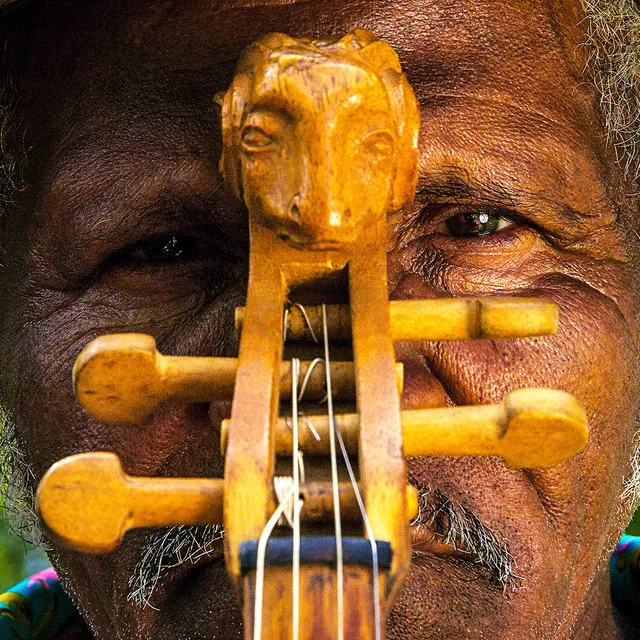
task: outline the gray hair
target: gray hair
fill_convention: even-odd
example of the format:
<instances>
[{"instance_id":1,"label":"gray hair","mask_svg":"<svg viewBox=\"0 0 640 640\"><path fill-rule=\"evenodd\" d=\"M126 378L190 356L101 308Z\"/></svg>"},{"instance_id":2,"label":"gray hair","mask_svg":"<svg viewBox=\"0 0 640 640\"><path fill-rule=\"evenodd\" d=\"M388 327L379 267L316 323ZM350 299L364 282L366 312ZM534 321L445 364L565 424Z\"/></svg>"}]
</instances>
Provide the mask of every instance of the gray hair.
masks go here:
<instances>
[{"instance_id":1,"label":"gray hair","mask_svg":"<svg viewBox=\"0 0 640 640\"><path fill-rule=\"evenodd\" d=\"M636 0L581 0L587 15L587 45L589 49L589 67L599 95L603 123L609 139L616 151L618 160L628 176L637 182L640 178L640 3Z\"/></svg>"},{"instance_id":2,"label":"gray hair","mask_svg":"<svg viewBox=\"0 0 640 640\"><path fill-rule=\"evenodd\" d=\"M17 92L10 74L6 73L0 81L0 215L5 212L14 201L16 194L24 188L24 171L26 164L26 150L21 137L22 128L16 116Z\"/></svg>"}]
</instances>

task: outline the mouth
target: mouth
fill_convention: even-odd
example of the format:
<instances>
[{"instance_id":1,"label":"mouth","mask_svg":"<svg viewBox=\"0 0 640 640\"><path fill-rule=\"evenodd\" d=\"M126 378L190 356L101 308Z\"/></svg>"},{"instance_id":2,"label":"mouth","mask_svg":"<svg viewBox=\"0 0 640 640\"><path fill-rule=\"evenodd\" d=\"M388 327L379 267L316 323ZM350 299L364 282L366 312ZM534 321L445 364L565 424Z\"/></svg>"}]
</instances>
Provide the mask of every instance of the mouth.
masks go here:
<instances>
[{"instance_id":1,"label":"mouth","mask_svg":"<svg viewBox=\"0 0 640 640\"><path fill-rule=\"evenodd\" d=\"M437 489L426 487L419 487L419 515L411 525L412 547L412 556L417 560L426 557L451 558L459 559L489 571L489 581L495 586L502 588L504 592L514 592L518 590L522 579L516 572L516 561L509 549L508 541L482 521L467 507L450 499Z\"/></svg>"},{"instance_id":2,"label":"mouth","mask_svg":"<svg viewBox=\"0 0 640 640\"><path fill-rule=\"evenodd\" d=\"M518 590L521 579L515 572L515 561L509 550L507 542L483 523L466 507L449 499L438 490L423 487L419 491L420 514L410 527L413 560L418 563L426 559L453 559L465 562L489 572L489 581L506 592ZM217 581L226 579L224 555L223 532L219 527L186 527L174 527L152 536L144 547L142 556L129 583L130 589L128 599L139 606L155 608L151 602L163 602L184 590L187 585L199 583L203 575L215 575Z\"/></svg>"}]
</instances>

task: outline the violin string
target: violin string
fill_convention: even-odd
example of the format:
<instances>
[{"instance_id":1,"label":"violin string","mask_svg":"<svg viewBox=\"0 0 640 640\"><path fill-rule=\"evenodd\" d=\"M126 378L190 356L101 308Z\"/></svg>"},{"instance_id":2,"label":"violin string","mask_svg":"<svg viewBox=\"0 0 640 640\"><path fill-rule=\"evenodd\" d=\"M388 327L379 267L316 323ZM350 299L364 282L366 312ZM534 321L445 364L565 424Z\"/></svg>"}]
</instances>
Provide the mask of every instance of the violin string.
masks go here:
<instances>
[{"instance_id":1,"label":"violin string","mask_svg":"<svg viewBox=\"0 0 640 640\"><path fill-rule=\"evenodd\" d=\"M293 640L297 640L299 633L299 601L300 515L302 502L299 498L300 492L300 476L304 477L304 468L301 454L299 450L298 415L297 399L300 368L300 359L293 359L291 364L292 384L292 419L293 455L293 477L274 477L274 486L279 504L264 528L259 539L256 562L256 579L254 613L254 625L253 640L262 640L263 605L264 595L264 577L267 543L275 527L284 516L293 526L294 537L293 546ZM290 489L287 494L286 487Z\"/></svg>"},{"instance_id":2,"label":"violin string","mask_svg":"<svg viewBox=\"0 0 640 640\"><path fill-rule=\"evenodd\" d=\"M316 366L324 362L323 358L315 358L310 364L303 379L302 385L300 386L300 390L298 394L298 402L301 401L305 392L310 378Z\"/></svg>"},{"instance_id":3,"label":"violin string","mask_svg":"<svg viewBox=\"0 0 640 640\"><path fill-rule=\"evenodd\" d=\"M293 514L293 572L292 595L292 640L298 640L299 636L300 588L300 512L302 504L300 497L300 482L301 460L299 453L298 393L298 388L300 372L300 359L294 358L291 362L292 384L292 420L293 454L292 460L293 474L293 488L292 492L294 509Z\"/></svg>"},{"instance_id":4,"label":"violin string","mask_svg":"<svg viewBox=\"0 0 640 640\"><path fill-rule=\"evenodd\" d=\"M286 501L288 506L287 506L278 522L278 526L285 526L288 524L293 530L294 524L294 509L292 500L289 499L293 491L293 478L290 476L275 476L273 480L274 488L278 504L280 504Z\"/></svg>"},{"instance_id":5,"label":"violin string","mask_svg":"<svg viewBox=\"0 0 640 640\"><path fill-rule=\"evenodd\" d=\"M283 343L286 343L287 339L288 331L288 322L290 311L288 306L286 306L284 311L283 324Z\"/></svg>"},{"instance_id":6,"label":"violin string","mask_svg":"<svg viewBox=\"0 0 640 640\"><path fill-rule=\"evenodd\" d=\"M333 410L331 390L329 384L327 384L327 398L329 405L330 439L333 434L337 438L362 517L366 533L371 545L372 561L372 570L374 601L375 640L381 640L382 634L381 608L379 586L379 564L377 546L374 534L355 475L340 429L336 428ZM330 382L330 366L328 346L328 325L326 313L326 305L323 305L323 326L327 375L328 383Z\"/></svg>"},{"instance_id":7,"label":"violin string","mask_svg":"<svg viewBox=\"0 0 640 640\"><path fill-rule=\"evenodd\" d=\"M373 581L374 605L375 640L381 640L382 636L379 584L379 564L377 546L373 530L358 486L350 459L340 430L336 430L336 435L350 479L363 520L367 536L370 542L372 555L372 575Z\"/></svg>"},{"instance_id":8,"label":"violin string","mask_svg":"<svg viewBox=\"0 0 640 640\"><path fill-rule=\"evenodd\" d=\"M296 303L292 306L298 307L300 310L306 323L308 329L313 340L316 344L320 342L319 341L313 328L311 321L307 312L304 306L300 303Z\"/></svg>"},{"instance_id":9,"label":"violin string","mask_svg":"<svg viewBox=\"0 0 640 640\"><path fill-rule=\"evenodd\" d=\"M338 629L337 640L344 640L344 597L342 533L340 508L337 461L335 415L334 417L331 378L331 374L326 305L324 303L322 308L323 320L324 348L328 415L329 421L329 433L334 512L336 546L337 584L337 623Z\"/></svg>"},{"instance_id":10,"label":"violin string","mask_svg":"<svg viewBox=\"0 0 640 640\"><path fill-rule=\"evenodd\" d=\"M314 342L318 344L319 342L306 308L301 303L293 303L295 304L285 306L283 325L284 323L283 332L283 342L286 342L289 328L289 320L292 307L296 307L300 310L308 330Z\"/></svg>"},{"instance_id":11,"label":"violin string","mask_svg":"<svg viewBox=\"0 0 640 640\"><path fill-rule=\"evenodd\" d=\"M294 498L292 491L288 498L280 503L274 512L263 530L259 539L257 552L256 569L255 606L254 607L254 627L253 640L262 640L262 621L263 607L264 585L264 576L266 557L266 550L267 544L273 530L286 509L289 508L289 502Z\"/></svg>"},{"instance_id":12,"label":"violin string","mask_svg":"<svg viewBox=\"0 0 640 640\"><path fill-rule=\"evenodd\" d=\"M303 419L309 430L310 430L316 441L320 441L322 439L321 438L318 432L311 421L306 415L302 414L300 415Z\"/></svg>"}]
</instances>

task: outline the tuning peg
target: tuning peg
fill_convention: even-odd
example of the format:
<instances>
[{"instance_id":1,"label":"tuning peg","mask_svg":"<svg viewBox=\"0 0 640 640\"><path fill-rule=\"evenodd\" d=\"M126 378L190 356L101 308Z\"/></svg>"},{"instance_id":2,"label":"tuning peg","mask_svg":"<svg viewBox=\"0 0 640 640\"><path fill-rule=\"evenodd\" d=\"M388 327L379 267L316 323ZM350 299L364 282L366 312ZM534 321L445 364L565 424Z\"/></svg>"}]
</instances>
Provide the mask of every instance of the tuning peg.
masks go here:
<instances>
[{"instance_id":1,"label":"tuning peg","mask_svg":"<svg viewBox=\"0 0 640 640\"><path fill-rule=\"evenodd\" d=\"M124 473L118 457L113 453L99 452L74 455L57 462L44 476L39 486L36 498L38 514L49 532L58 542L76 550L95 554L111 552L119 545L125 533L133 528L178 525L223 524L223 480L203 478L153 478L133 477ZM327 522L333 512L333 490L330 482L310 482L300 486L300 495L304 502L301 518L306 522ZM352 484L340 481L338 489L343 517L348 521L360 522L362 517ZM418 501L416 488L408 484L406 491L408 519L417 517Z\"/></svg>"},{"instance_id":2,"label":"tuning peg","mask_svg":"<svg viewBox=\"0 0 640 640\"><path fill-rule=\"evenodd\" d=\"M558 306L553 302L532 298L510 297L487 297L483 298L445 298L421 300L395 300L390 302L390 319L392 339L396 342L411 341L446 341L457 340L518 338L556 334L558 323ZM309 306L293 305L287 314L287 339L309 341L323 334L323 317L322 306ZM351 338L351 323L349 305L327 305L327 319L329 339L348 342ZM238 307L235 314L236 330L240 334L244 317L244 307Z\"/></svg>"},{"instance_id":3,"label":"tuning peg","mask_svg":"<svg viewBox=\"0 0 640 640\"><path fill-rule=\"evenodd\" d=\"M237 369L237 358L165 356L158 352L153 337L142 334L116 334L97 338L87 345L76 360L73 372L74 389L77 397L87 413L100 422L109 423L141 423L149 417L161 401L173 398L189 402L208 402L215 398L232 399ZM336 400L353 400L355 392L354 365L350 362L333 362L331 366L332 386ZM324 365L313 366L311 362L302 362L301 367L301 381L305 378L309 368L313 367L307 381L304 397L308 400L321 400L326 394ZM280 397L287 400L291 394L291 362L282 362ZM399 393L402 389L403 373L402 364L396 367Z\"/></svg>"},{"instance_id":4,"label":"tuning peg","mask_svg":"<svg viewBox=\"0 0 640 640\"><path fill-rule=\"evenodd\" d=\"M508 394L501 404L405 411L401 412L404 456L450 456L473 455L502 457L508 465L514 468L531 468L549 466L560 463L579 452L586 444L588 436L587 418L583 408L573 396L565 392L545 389L521 389ZM327 416L308 416L299 419L300 448L308 455L327 455L329 450L329 422ZM358 414L336 415L335 422L343 437L348 452L356 455L358 451ZM291 429L286 419L280 419L277 426L276 439L276 454L282 456L291 454ZM223 452L226 447L226 440L230 421L223 421L221 437Z\"/></svg>"},{"instance_id":5,"label":"tuning peg","mask_svg":"<svg viewBox=\"0 0 640 640\"><path fill-rule=\"evenodd\" d=\"M106 553L116 548L127 530L140 527L154 527L184 524L193 525L222 523L223 480L202 478L185 479L175 478L152 478L132 477L125 474L117 456L112 453L100 452L79 454L63 459L50 468L41 481L36 497L38 513L51 535L61 543L74 549L90 553Z\"/></svg>"},{"instance_id":6,"label":"tuning peg","mask_svg":"<svg viewBox=\"0 0 640 640\"><path fill-rule=\"evenodd\" d=\"M543 389L521 389L508 394L501 404L495 405L437 409L408 412L403 440L406 456L443 455L492 455L502 457L511 468L533 468L551 466L565 461L583 449L588 439L588 420L584 409L573 395L557 390Z\"/></svg>"}]
</instances>

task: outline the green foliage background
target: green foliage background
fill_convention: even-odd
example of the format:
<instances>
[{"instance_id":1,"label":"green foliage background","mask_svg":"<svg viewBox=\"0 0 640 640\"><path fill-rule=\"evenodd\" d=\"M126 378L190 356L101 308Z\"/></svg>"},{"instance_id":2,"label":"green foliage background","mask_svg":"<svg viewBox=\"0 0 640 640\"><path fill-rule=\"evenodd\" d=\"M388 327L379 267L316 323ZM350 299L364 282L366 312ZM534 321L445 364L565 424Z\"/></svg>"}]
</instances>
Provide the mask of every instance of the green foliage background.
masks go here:
<instances>
[{"instance_id":1,"label":"green foliage background","mask_svg":"<svg viewBox=\"0 0 640 640\"><path fill-rule=\"evenodd\" d=\"M5 519L0 517L0 594L26 577L46 568L49 564L45 554L40 550L27 545L11 531ZM0 511L3 509L0 504Z\"/></svg>"},{"instance_id":2,"label":"green foliage background","mask_svg":"<svg viewBox=\"0 0 640 640\"><path fill-rule=\"evenodd\" d=\"M627 533L631 535L640 536L640 508L634 516L632 520L627 529Z\"/></svg>"}]
</instances>

